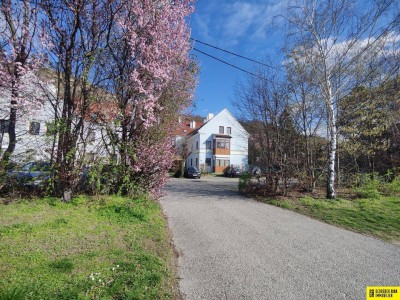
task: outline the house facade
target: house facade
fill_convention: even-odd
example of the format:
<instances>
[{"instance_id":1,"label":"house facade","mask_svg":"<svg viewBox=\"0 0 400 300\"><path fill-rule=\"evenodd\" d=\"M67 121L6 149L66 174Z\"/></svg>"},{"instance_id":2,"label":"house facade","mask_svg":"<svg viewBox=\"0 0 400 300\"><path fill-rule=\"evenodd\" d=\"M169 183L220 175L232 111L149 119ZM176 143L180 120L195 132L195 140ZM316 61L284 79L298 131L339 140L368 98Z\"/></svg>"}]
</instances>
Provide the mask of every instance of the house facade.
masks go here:
<instances>
[{"instance_id":1,"label":"house facade","mask_svg":"<svg viewBox=\"0 0 400 300\"><path fill-rule=\"evenodd\" d=\"M229 166L239 167L243 170L246 170L248 166L248 142L249 134L230 112L225 108L216 115L208 114L207 118L204 120L204 124L189 134L186 139L186 146L188 149L188 157L186 161L186 166L195 166L203 172L223 173L224 169Z\"/></svg>"},{"instance_id":2,"label":"house facade","mask_svg":"<svg viewBox=\"0 0 400 300\"><path fill-rule=\"evenodd\" d=\"M36 76L32 74L28 74L24 80L24 92L21 96L27 103L26 107L18 110L17 118L15 126L16 138L16 144L15 149L11 158L14 162L21 163L30 161L45 160L49 160L58 140L54 130L55 114L61 115L61 111L62 102L57 100L57 89L54 83L44 83ZM105 155L104 140L101 127L93 123L85 121L85 125L77 143L77 155L79 159L83 158L89 163L93 162L95 158ZM7 149L9 143L8 126L9 126L11 94L10 89L0 88L0 155Z\"/></svg>"}]
</instances>

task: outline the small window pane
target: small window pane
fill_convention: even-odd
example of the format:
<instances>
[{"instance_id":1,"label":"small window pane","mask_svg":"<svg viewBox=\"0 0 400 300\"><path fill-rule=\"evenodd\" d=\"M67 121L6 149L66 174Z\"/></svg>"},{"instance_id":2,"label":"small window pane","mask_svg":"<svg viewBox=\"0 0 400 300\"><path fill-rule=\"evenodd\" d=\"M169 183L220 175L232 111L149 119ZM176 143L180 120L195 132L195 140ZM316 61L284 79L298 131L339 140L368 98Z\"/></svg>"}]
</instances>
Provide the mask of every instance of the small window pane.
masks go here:
<instances>
[{"instance_id":1,"label":"small window pane","mask_svg":"<svg viewBox=\"0 0 400 300\"><path fill-rule=\"evenodd\" d=\"M95 142L96 138L96 134L94 130L93 129L89 129L88 134L88 142Z\"/></svg>"},{"instance_id":2,"label":"small window pane","mask_svg":"<svg viewBox=\"0 0 400 300\"><path fill-rule=\"evenodd\" d=\"M220 134L224 134L224 126L219 126L219 132Z\"/></svg>"},{"instance_id":3,"label":"small window pane","mask_svg":"<svg viewBox=\"0 0 400 300\"><path fill-rule=\"evenodd\" d=\"M29 129L29 133L33 135L38 135L40 131L40 123L38 122L31 122L30 125Z\"/></svg>"},{"instance_id":4,"label":"small window pane","mask_svg":"<svg viewBox=\"0 0 400 300\"><path fill-rule=\"evenodd\" d=\"M230 136L231 132L231 127L227 127L227 134L229 134Z\"/></svg>"},{"instance_id":5,"label":"small window pane","mask_svg":"<svg viewBox=\"0 0 400 300\"><path fill-rule=\"evenodd\" d=\"M9 125L10 121L8 120L3 119L1 120L0 121L0 131L2 134L7 133L8 133L9 129Z\"/></svg>"}]
</instances>

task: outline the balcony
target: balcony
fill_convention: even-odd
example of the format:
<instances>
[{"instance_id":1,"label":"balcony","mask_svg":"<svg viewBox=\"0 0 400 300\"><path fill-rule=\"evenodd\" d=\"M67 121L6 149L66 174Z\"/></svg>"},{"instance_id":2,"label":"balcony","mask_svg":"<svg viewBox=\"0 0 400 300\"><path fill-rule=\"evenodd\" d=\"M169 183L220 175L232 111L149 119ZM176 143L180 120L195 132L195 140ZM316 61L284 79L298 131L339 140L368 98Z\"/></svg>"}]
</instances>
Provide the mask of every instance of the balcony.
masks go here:
<instances>
[{"instance_id":1,"label":"balcony","mask_svg":"<svg viewBox=\"0 0 400 300\"><path fill-rule=\"evenodd\" d=\"M230 149L220 148L214 148L214 155L230 155Z\"/></svg>"},{"instance_id":2,"label":"balcony","mask_svg":"<svg viewBox=\"0 0 400 300\"><path fill-rule=\"evenodd\" d=\"M230 141L231 137L228 135L214 135L214 152L213 150L214 155L230 155L231 142Z\"/></svg>"}]
</instances>

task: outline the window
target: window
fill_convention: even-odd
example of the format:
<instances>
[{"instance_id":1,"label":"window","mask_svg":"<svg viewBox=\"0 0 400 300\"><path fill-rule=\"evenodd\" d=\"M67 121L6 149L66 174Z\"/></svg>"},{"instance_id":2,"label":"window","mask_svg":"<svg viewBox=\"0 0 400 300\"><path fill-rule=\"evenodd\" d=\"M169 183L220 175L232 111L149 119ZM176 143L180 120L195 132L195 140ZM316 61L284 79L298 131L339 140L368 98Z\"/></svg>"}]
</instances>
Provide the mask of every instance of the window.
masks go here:
<instances>
[{"instance_id":1,"label":"window","mask_svg":"<svg viewBox=\"0 0 400 300\"><path fill-rule=\"evenodd\" d=\"M95 142L96 137L96 133L95 133L94 129L90 129L89 128L88 133L87 139L89 143L91 143Z\"/></svg>"},{"instance_id":2,"label":"window","mask_svg":"<svg viewBox=\"0 0 400 300\"><path fill-rule=\"evenodd\" d=\"M227 127L227 134L229 134L230 136L231 132L231 127Z\"/></svg>"},{"instance_id":3,"label":"window","mask_svg":"<svg viewBox=\"0 0 400 300\"><path fill-rule=\"evenodd\" d=\"M211 149L211 144L212 146L211 142L212 141L206 141L206 149Z\"/></svg>"},{"instance_id":4,"label":"window","mask_svg":"<svg viewBox=\"0 0 400 300\"><path fill-rule=\"evenodd\" d=\"M211 166L211 158L206 158L205 161L206 166Z\"/></svg>"},{"instance_id":5,"label":"window","mask_svg":"<svg viewBox=\"0 0 400 300\"><path fill-rule=\"evenodd\" d=\"M227 160L217 159L215 163L216 166L226 167L230 166L230 160Z\"/></svg>"},{"instance_id":6,"label":"window","mask_svg":"<svg viewBox=\"0 0 400 300\"><path fill-rule=\"evenodd\" d=\"M198 166L198 158L196 158L196 166Z\"/></svg>"},{"instance_id":7,"label":"window","mask_svg":"<svg viewBox=\"0 0 400 300\"><path fill-rule=\"evenodd\" d=\"M33 122L35 121L31 122L30 121L29 132L30 134L35 135L39 135L40 129L40 123L38 122Z\"/></svg>"},{"instance_id":8,"label":"window","mask_svg":"<svg viewBox=\"0 0 400 300\"><path fill-rule=\"evenodd\" d=\"M190 165L193 166L193 159L191 159L191 161Z\"/></svg>"},{"instance_id":9,"label":"window","mask_svg":"<svg viewBox=\"0 0 400 300\"><path fill-rule=\"evenodd\" d=\"M221 139L217 139L216 142L216 148L223 149L230 149L230 141L228 140Z\"/></svg>"},{"instance_id":10,"label":"window","mask_svg":"<svg viewBox=\"0 0 400 300\"><path fill-rule=\"evenodd\" d=\"M199 149L199 143L200 142L196 141L196 149ZM196 164L197 166L197 163Z\"/></svg>"},{"instance_id":11,"label":"window","mask_svg":"<svg viewBox=\"0 0 400 300\"><path fill-rule=\"evenodd\" d=\"M10 121L5 119L1 119L3 120L0 120L0 133L5 134L3 133L8 133L9 129L9 125Z\"/></svg>"},{"instance_id":12,"label":"window","mask_svg":"<svg viewBox=\"0 0 400 300\"><path fill-rule=\"evenodd\" d=\"M220 134L224 134L224 126L219 126L219 132Z\"/></svg>"}]
</instances>

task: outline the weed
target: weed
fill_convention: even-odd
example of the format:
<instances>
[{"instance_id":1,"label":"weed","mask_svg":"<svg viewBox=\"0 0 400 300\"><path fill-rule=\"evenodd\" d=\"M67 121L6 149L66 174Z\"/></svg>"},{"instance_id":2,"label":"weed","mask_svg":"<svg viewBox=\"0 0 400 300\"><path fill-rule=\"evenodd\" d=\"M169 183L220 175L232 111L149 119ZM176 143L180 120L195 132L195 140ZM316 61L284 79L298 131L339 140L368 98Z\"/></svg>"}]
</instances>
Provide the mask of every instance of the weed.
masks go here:
<instances>
[{"instance_id":1,"label":"weed","mask_svg":"<svg viewBox=\"0 0 400 300\"><path fill-rule=\"evenodd\" d=\"M61 272L70 272L74 269L74 265L70 259L68 258L64 258L59 260L54 261L49 264L50 267Z\"/></svg>"}]
</instances>

